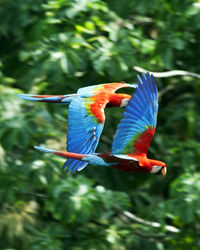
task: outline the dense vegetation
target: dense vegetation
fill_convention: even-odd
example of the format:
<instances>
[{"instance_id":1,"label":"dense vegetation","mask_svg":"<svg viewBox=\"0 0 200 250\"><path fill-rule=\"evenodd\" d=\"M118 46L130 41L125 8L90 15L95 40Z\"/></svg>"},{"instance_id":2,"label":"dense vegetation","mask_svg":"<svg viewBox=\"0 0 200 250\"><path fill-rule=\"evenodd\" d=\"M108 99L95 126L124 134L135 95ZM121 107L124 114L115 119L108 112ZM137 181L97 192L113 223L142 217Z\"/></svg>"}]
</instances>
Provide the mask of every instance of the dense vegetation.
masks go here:
<instances>
[{"instance_id":1,"label":"dense vegetation","mask_svg":"<svg viewBox=\"0 0 200 250\"><path fill-rule=\"evenodd\" d=\"M155 137L150 145L149 156L167 162L168 173L164 180L161 176L146 174L130 174L103 167L88 166L85 170L73 176L67 175L60 169L64 160L59 157L38 152L33 149L33 145L43 145L56 149L65 149L67 107L60 105L25 102L17 98L17 93L54 94L74 93L78 88L99 83L118 81L135 82L137 72L132 69L136 65L152 71L162 71L174 69L180 69L198 73L200 62L200 2L196 0L151 0L114 0L0 0L0 177L0 249L41 250L78 249L113 249L120 250L130 249L139 250L188 249L195 250L200 248L200 114L200 81L194 78L176 76L157 80L160 97L158 123ZM105 128L97 152L105 152L111 149L112 136L121 117L122 110L116 108L105 112L107 117ZM157 226L149 222L158 222Z\"/></svg>"}]
</instances>

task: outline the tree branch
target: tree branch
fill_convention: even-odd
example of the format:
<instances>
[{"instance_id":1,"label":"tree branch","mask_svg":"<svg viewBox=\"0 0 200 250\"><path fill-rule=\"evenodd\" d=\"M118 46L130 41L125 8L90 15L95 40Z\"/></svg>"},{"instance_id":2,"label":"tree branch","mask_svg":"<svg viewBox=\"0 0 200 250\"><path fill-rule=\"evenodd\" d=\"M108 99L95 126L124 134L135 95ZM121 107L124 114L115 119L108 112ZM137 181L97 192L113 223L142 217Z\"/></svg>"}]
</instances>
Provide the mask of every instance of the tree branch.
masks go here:
<instances>
[{"instance_id":1,"label":"tree branch","mask_svg":"<svg viewBox=\"0 0 200 250\"><path fill-rule=\"evenodd\" d=\"M162 78L163 78L175 76L179 75L180 76L189 76L200 79L200 74L197 74L192 72L180 70L171 70L173 71L159 72L155 72L149 71L150 73L151 73L155 76L153 77ZM138 66L134 66L133 69L138 72L143 73L144 73L148 72L148 70L145 69Z\"/></svg>"},{"instance_id":2,"label":"tree branch","mask_svg":"<svg viewBox=\"0 0 200 250\"><path fill-rule=\"evenodd\" d=\"M46 195L41 193L27 192L16 191L17 194L28 195L29 196L33 196L41 198L44 198L44 200L47 196Z\"/></svg>"},{"instance_id":3,"label":"tree branch","mask_svg":"<svg viewBox=\"0 0 200 250\"><path fill-rule=\"evenodd\" d=\"M123 211L122 214L128 218L140 224L141 224L149 226L156 228L161 228L162 226L166 229L165 230L173 233L177 233L181 231L177 228L173 226L169 225L164 226L157 222L153 222L145 220L133 214L128 211Z\"/></svg>"}]
</instances>

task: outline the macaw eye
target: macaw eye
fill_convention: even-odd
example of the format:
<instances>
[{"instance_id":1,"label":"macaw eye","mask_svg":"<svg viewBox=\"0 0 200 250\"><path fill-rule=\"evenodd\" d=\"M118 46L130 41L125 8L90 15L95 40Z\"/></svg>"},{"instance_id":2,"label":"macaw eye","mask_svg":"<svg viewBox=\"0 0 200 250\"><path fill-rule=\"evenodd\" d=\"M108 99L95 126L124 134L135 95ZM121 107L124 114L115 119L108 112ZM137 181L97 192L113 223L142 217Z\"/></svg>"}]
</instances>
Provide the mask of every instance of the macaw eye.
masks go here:
<instances>
[{"instance_id":1,"label":"macaw eye","mask_svg":"<svg viewBox=\"0 0 200 250\"><path fill-rule=\"evenodd\" d=\"M151 172L152 173L156 173L160 171L162 167L163 166L153 165Z\"/></svg>"}]
</instances>

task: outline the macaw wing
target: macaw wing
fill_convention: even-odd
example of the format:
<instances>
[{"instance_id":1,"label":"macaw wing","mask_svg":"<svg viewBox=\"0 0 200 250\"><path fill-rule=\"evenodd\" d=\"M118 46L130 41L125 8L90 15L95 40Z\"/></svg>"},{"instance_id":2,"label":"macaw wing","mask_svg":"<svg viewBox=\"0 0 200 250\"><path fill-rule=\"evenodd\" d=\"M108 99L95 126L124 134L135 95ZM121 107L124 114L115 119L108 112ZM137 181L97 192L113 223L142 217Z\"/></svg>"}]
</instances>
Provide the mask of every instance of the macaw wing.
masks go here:
<instances>
[{"instance_id":1,"label":"macaw wing","mask_svg":"<svg viewBox=\"0 0 200 250\"><path fill-rule=\"evenodd\" d=\"M124 111L123 116L117 128L112 145L112 154L147 154L148 148L155 131L156 123L157 119L158 105L158 99L157 88L156 83L152 75L148 74L142 74L142 78L137 77L138 83L138 87L133 95Z\"/></svg>"},{"instance_id":2,"label":"macaw wing","mask_svg":"<svg viewBox=\"0 0 200 250\"><path fill-rule=\"evenodd\" d=\"M100 84L98 85L94 85L80 88L77 92L77 94L78 94L82 97L90 97L96 94L104 89L104 84Z\"/></svg>"},{"instance_id":3,"label":"macaw wing","mask_svg":"<svg viewBox=\"0 0 200 250\"><path fill-rule=\"evenodd\" d=\"M123 82L115 82L111 83L108 83L96 85L80 88L77 93L78 94L82 97L90 97L92 95L98 94L102 91L106 91L112 93L113 93L118 90L118 89L127 87L136 88L137 86L137 84L131 84Z\"/></svg>"},{"instance_id":4,"label":"macaw wing","mask_svg":"<svg viewBox=\"0 0 200 250\"><path fill-rule=\"evenodd\" d=\"M97 100L93 97L85 98L76 98L70 103L68 111L68 123L67 146L67 151L77 153L85 154L89 154L94 153L98 144L100 136L102 132L104 124L105 119L104 112L105 105L107 104L107 98L104 96ZM72 168L72 173L79 171L86 167L88 163L73 159L68 159L64 165L65 169L67 166L67 171L70 171Z\"/></svg>"}]
</instances>

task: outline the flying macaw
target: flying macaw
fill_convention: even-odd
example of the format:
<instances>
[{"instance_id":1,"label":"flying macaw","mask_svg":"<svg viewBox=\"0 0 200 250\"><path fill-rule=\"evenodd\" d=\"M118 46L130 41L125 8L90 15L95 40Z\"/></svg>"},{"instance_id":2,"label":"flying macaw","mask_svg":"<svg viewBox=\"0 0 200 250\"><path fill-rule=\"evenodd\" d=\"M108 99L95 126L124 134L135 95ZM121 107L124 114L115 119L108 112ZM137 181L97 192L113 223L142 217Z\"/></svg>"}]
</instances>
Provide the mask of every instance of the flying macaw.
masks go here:
<instances>
[{"instance_id":1,"label":"flying macaw","mask_svg":"<svg viewBox=\"0 0 200 250\"><path fill-rule=\"evenodd\" d=\"M115 93L115 91L121 88L129 87L136 88L138 84L129 84L123 82L119 83L114 83L101 84L82 88L78 90L77 94L61 95L34 95L20 94L18 95L21 99L38 102L45 102L56 103L69 104L68 115L68 122L67 145L67 151L76 153L89 154L94 153L98 144L100 136L102 132L105 120L104 109L106 107L125 107L128 103L131 98L131 96L127 94L119 93ZM64 164L63 168L67 168L67 172L71 170L74 172L81 170L87 166L88 162L81 161L76 159L68 159Z\"/></svg>"},{"instance_id":2,"label":"flying macaw","mask_svg":"<svg viewBox=\"0 0 200 250\"><path fill-rule=\"evenodd\" d=\"M112 152L108 154L103 153L81 154L72 152L58 151L41 147L35 146L35 149L42 151L69 158L75 159L95 165L105 166L115 168L123 171L136 172L140 172L161 173L164 177L167 171L165 162L147 158L147 151L152 138L154 135L156 126L158 107L158 96L156 83L152 75L148 73L141 76L143 78L137 77L138 82L138 86L130 101L126 107L121 120L117 128L112 145ZM77 168L76 167L72 171L73 174Z\"/></svg>"}]
</instances>

